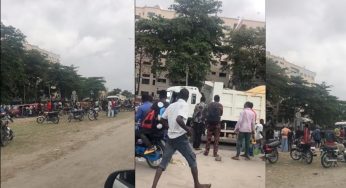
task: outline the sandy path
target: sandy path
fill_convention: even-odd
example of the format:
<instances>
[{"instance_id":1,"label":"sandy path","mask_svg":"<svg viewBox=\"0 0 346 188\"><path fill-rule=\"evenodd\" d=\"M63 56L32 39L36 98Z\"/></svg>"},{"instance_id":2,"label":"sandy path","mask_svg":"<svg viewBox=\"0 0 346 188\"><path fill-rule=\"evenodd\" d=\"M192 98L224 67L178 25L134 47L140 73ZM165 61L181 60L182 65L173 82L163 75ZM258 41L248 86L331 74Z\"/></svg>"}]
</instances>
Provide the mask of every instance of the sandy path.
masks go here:
<instances>
[{"instance_id":1,"label":"sandy path","mask_svg":"<svg viewBox=\"0 0 346 188\"><path fill-rule=\"evenodd\" d=\"M219 154L222 158L222 162L218 162L210 155L207 157L202 154L202 151L195 152L197 156L197 161L199 172L199 178L201 183L211 183L213 188L242 188L246 187L253 188L265 188L265 163L256 156L250 161L245 161L243 158L239 161L233 161L230 157L235 155L234 146L225 145L219 148ZM157 188L193 188L193 181L189 166L181 154L177 152L173 157L173 163L169 164L166 171L162 175ZM136 159L136 187L143 188L150 188L155 174L155 170L150 168L146 163L140 159Z\"/></svg>"},{"instance_id":2,"label":"sandy path","mask_svg":"<svg viewBox=\"0 0 346 188\"><path fill-rule=\"evenodd\" d=\"M125 119L116 120L109 122L105 122L93 129L81 132L72 137L79 138L72 142L63 142L59 150L53 149L45 152L41 151L30 155L34 155L41 153L42 160L36 163L32 161L35 157L26 159L22 156L9 160L2 168L2 174L15 169L13 174L5 181L1 183L1 187L6 188L18 187L37 188L44 188L48 187L53 188L68 187L79 188L89 188L102 187L108 175L115 170L126 169L134 169L133 150L133 117L129 116Z\"/></svg>"},{"instance_id":3,"label":"sandy path","mask_svg":"<svg viewBox=\"0 0 346 188\"><path fill-rule=\"evenodd\" d=\"M338 167L334 167L329 169L324 169L321 164L319 152L314 158L312 164L308 165L301 161L295 161L290 158L289 153L280 153L279 157L279 161L275 164L267 164L266 169L266 188L292 188L311 187L315 188L338 187L345 187L346 169L346 164L340 163Z\"/></svg>"}]
</instances>

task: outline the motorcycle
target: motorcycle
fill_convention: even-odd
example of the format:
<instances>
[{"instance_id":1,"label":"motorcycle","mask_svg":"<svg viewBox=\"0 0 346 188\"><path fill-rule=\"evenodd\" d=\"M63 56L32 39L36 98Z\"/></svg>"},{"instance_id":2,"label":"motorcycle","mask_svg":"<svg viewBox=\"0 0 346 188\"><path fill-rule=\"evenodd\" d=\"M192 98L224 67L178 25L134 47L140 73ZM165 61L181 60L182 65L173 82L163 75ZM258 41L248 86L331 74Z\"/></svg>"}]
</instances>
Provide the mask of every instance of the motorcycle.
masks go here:
<instances>
[{"instance_id":1,"label":"motorcycle","mask_svg":"<svg viewBox=\"0 0 346 188\"><path fill-rule=\"evenodd\" d=\"M59 113L58 111L54 111L52 112L45 112L41 115L38 116L36 120L38 124L42 124L44 121L48 122L52 122L56 124L60 123L59 122Z\"/></svg>"},{"instance_id":2,"label":"motorcycle","mask_svg":"<svg viewBox=\"0 0 346 188\"><path fill-rule=\"evenodd\" d=\"M278 161L279 155L277 148L281 145L279 144L281 144L279 140L275 139L270 139L265 145L264 143L263 149L265 156L264 154L265 159L269 161L271 163L276 163Z\"/></svg>"},{"instance_id":3,"label":"motorcycle","mask_svg":"<svg viewBox=\"0 0 346 188\"><path fill-rule=\"evenodd\" d=\"M100 111L98 107L94 108L90 108L87 113L88 113L88 117L90 121L97 120L98 114L99 110Z\"/></svg>"},{"instance_id":4,"label":"motorcycle","mask_svg":"<svg viewBox=\"0 0 346 188\"><path fill-rule=\"evenodd\" d=\"M73 118L74 119L79 119L77 120L82 121L84 117L84 110L82 109L74 109L70 110L70 112L68 118L68 122L71 122Z\"/></svg>"},{"instance_id":5,"label":"motorcycle","mask_svg":"<svg viewBox=\"0 0 346 188\"><path fill-rule=\"evenodd\" d=\"M158 133L151 135L147 136L152 144L156 147L156 151L152 153L146 154L143 153L146 151L147 147L140 137L138 133L139 128L138 124L136 124L136 128L135 145L135 156L141 158L145 158L146 161L148 165L152 168L157 168L161 162L164 150L165 143L164 138L164 133L163 131L159 131Z\"/></svg>"},{"instance_id":6,"label":"motorcycle","mask_svg":"<svg viewBox=\"0 0 346 188\"><path fill-rule=\"evenodd\" d=\"M335 167L337 164L337 162L341 162L346 163L346 150L344 145L339 143L335 144L331 144L333 145L327 144L321 146L321 163L324 168L329 168L334 164Z\"/></svg>"},{"instance_id":7,"label":"motorcycle","mask_svg":"<svg viewBox=\"0 0 346 188\"><path fill-rule=\"evenodd\" d=\"M1 122L0 126L1 138L1 146L6 146L12 139L13 141L14 136L15 136L13 131L8 126L10 121L13 122L13 120L9 115L5 113L1 113Z\"/></svg>"},{"instance_id":8,"label":"motorcycle","mask_svg":"<svg viewBox=\"0 0 346 188\"><path fill-rule=\"evenodd\" d=\"M293 143L292 148L290 152L290 155L293 160L298 160L302 159L304 161L308 164L311 164L313 160L313 157L314 155L310 144L303 144L301 143L301 139L295 139Z\"/></svg>"}]
</instances>

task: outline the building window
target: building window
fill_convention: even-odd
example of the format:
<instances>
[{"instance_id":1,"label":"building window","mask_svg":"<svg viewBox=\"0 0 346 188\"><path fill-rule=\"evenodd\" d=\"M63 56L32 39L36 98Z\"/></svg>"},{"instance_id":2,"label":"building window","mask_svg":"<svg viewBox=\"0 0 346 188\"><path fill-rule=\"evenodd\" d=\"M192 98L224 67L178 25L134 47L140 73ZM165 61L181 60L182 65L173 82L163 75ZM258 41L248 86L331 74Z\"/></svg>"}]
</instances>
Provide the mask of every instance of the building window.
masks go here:
<instances>
[{"instance_id":1,"label":"building window","mask_svg":"<svg viewBox=\"0 0 346 188\"><path fill-rule=\"evenodd\" d=\"M139 15L135 15L135 19L140 19L142 17Z\"/></svg>"},{"instance_id":2,"label":"building window","mask_svg":"<svg viewBox=\"0 0 346 188\"><path fill-rule=\"evenodd\" d=\"M159 82L166 83L166 79L158 79L157 81Z\"/></svg>"},{"instance_id":3,"label":"building window","mask_svg":"<svg viewBox=\"0 0 346 188\"><path fill-rule=\"evenodd\" d=\"M147 13L148 17L152 17L155 16L155 13L153 12L149 12Z\"/></svg>"},{"instance_id":4,"label":"building window","mask_svg":"<svg viewBox=\"0 0 346 188\"><path fill-rule=\"evenodd\" d=\"M150 77L150 74L142 74L143 77Z\"/></svg>"},{"instance_id":5,"label":"building window","mask_svg":"<svg viewBox=\"0 0 346 188\"><path fill-rule=\"evenodd\" d=\"M146 65L151 65L151 62L144 61L143 64Z\"/></svg>"},{"instance_id":6,"label":"building window","mask_svg":"<svg viewBox=\"0 0 346 188\"><path fill-rule=\"evenodd\" d=\"M223 66L226 66L227 65L227 61L222 61L219 63Z\"/></svg>"},{"instance_id":7,"label":"building window","mask_svg":"<svg viewBox=\"0 0 346 188\"><path fill-rule=\"evenodd\" d=\"M216 72L211 72L212 75L216 75Z\"/></svg>"},{"instance_id":8,"label":"building window","mask_svg":"<svg viewBox=\"0 0 346 188\"><path fill-rule=\"evenodd\" d=\"M231 30L231 27L227 25L225 25L224 28L226 30Z\"/></svg>"},{"instance_id":9,"label":"building window","mask_svg":"<svg viewBox=\"0 0 346 188\"><path fill-rule=\"evenodd\" d=\"M142 79L142 84L149 84L150 83L150 79Z\"/></svg>"},{"instance_id":10,"label":"building window","mask_svg":"<svg viewBox=\"0 0 346 188\"><path fill-rule=\"evenodd\" d=\"M155 85L155 82L157 81L153 80L152 83L152 85Z\"/></svg>"},{"instance_id":11,"label":"building window","mask_svg":"<svg viewBox=\"0 0 346 188\"><path fill-rule=\"evenodd\" d=\"M226 77L226 73L219 73L219 77Z\"/></svg>"},{"instance_id":12,"label":"building window","mask_svg":"<svg viewBox=\"0 0 346 188\"><path fill-rule=\"evenodd\" d=\"M149 95L149 92L145 91L141 91L141 95Z\"/></svg>"},{"instance_id":13,"label":"building window","mask_svg":"<svg viewBox=\"0 0 346 188\"><path fill-rule=\"evenodd\" d=\"M191 104L196 104L196 94L192 94L191 100Z\"/></svg>"}]
</instances>

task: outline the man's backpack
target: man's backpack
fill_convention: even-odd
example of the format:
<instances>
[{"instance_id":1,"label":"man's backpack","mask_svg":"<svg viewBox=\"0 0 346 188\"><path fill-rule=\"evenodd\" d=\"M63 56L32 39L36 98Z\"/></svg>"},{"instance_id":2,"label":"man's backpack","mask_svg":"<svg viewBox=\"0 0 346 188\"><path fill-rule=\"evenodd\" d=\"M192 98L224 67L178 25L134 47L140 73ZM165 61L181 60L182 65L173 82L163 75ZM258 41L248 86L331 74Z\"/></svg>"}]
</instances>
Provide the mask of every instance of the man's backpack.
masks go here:
<instances>
[{"instance_id":1,"label":"man's backpack","mask_svg":"<svg viewBox=\"0 0 346 188\"><path fill-rule=\"evenodd\" d=\"M155 110L151 109L146 115L143 121L142 120L142 124L141 127L145 129L151 129L156 120L155 117Z\"/></svg>"}]
</instances>

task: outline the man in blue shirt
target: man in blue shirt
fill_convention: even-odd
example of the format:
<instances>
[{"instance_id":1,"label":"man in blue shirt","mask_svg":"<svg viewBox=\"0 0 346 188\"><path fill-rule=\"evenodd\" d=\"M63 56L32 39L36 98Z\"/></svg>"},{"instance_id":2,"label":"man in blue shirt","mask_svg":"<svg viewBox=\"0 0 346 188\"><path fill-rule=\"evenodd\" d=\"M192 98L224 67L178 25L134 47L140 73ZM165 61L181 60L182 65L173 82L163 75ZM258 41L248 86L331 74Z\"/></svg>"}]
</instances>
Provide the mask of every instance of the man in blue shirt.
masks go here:
<instances>
[{"instance_id":1,"label":"man in blue shirt","mask_svg":"<svg viewBox=\"0 0 346 188\"><path fill-rule=\"evenodd\" d=\"M135 118L135 120L136 124L139 120L141 124L142 120L143 121L147 113L151 108L152 104L149 100L149 95L145 94L143 94L142 97L142 105L139 106L136 113Z\"/></svg>"}]
</instances>

